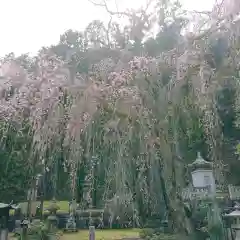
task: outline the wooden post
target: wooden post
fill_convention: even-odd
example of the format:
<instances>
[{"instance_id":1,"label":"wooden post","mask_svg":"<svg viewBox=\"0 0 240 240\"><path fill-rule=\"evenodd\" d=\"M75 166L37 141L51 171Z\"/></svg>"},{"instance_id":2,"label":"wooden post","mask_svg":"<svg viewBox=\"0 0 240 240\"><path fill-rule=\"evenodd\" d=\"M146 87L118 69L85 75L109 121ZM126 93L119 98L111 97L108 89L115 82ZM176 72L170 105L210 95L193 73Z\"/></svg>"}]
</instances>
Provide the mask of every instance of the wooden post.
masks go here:
<instances>
[{"instance_id":1,"label":"wooden post","mask_svg":"<svg viewBox=\"0 0 240 240\"><path fill-rule=\"evenodd\" d=\"M95 240L95 227L93 226L89 226L89 240Z\"/></svg>"}]
</instances>

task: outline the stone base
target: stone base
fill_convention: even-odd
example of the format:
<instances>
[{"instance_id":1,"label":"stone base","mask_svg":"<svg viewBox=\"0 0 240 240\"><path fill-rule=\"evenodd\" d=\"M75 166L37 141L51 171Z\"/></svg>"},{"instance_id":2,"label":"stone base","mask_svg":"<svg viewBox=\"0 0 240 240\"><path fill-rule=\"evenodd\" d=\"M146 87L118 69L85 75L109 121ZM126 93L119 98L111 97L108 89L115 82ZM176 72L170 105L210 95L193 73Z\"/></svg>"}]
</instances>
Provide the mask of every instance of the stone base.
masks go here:
<instances>
[{"instance_id":1,"label":"stone base","mask_svg":"<svg viewBox=\"0 0 240 240\"><path fill-rule=\"evenodd\" d=\"M78 229L76 228L66 228L62 231L67 232L78 232Z\"/></svg>"},{"instance_id":2,"label":"stone base","mask_svg":"<svg viewBox=\"0 0 240 240\"><path fill-rule=\"evenodd\" d=\"M240 240L240 229L236 229L236 235L235 240Z\"/></svg>"}]
</instances>

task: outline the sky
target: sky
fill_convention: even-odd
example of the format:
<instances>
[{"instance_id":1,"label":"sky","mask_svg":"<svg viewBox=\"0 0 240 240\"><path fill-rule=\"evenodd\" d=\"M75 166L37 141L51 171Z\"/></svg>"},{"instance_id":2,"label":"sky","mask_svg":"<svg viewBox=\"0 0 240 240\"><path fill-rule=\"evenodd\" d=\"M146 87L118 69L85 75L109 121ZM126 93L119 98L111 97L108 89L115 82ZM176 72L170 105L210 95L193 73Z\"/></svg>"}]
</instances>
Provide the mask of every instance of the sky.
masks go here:
<instances>
[{"instance_id":1,"label":"sky","mask_svg":"<svg viewBox=\"0 0 240 240\"><path fill-rule=\"evenodd\" d=\"M82 31L91 20L98 19L105 21L110 18L104 9L100 7L96 7L87 0L0 0L0 10L1 8L0 19L1 30L0 39L0 57L10 52L14 52L17 56L23 53L35 54L43 46L48 46L57 43L60 35L69 29ZM199 1L193 0L182 0L182 3L185 8L191 10L198 10L198 11L211 9L213 0L203 0ZM144 4L145 0L107 0L110 1L117 2L119 9L130 8L135 8Z\"/></svg>"}]
</instances>

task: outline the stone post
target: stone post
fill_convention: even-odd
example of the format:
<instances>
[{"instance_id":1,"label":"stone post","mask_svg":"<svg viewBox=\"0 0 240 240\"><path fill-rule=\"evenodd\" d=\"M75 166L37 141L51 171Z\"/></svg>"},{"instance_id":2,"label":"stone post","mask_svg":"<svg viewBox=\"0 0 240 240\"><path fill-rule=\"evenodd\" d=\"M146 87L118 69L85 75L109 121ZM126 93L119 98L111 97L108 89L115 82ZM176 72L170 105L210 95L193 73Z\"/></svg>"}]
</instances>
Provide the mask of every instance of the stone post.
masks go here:
<instances>
[{"instance_id":1,"label":"stone post","mask_svg":"<svg viewBox=\"0 0 240 240\"><path fill-rule=\"evenodd\" d=\"M4 228L6 229L1 229L0 232L0 240L7 240L8 238L8 229Z\"/></svg>"},{"instance_id":2,"label":"stone post","mask_svg":"<svg viewBox=\"0 0 240 240\"><path fill-rule=\"evenodd\" d=\"M89 240L95 240L95 227L94 226L90 226L89 229Z\"/></svg>"}]
</instances>

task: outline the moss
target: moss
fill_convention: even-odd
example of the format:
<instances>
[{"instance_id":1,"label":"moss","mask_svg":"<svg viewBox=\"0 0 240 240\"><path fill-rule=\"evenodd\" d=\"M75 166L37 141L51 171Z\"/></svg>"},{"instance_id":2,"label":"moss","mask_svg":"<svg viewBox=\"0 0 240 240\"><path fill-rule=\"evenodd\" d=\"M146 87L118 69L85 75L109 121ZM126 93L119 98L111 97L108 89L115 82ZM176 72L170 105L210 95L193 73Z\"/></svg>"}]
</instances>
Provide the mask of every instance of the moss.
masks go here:
<instances>
[{"instance_id":1,"label":"moss","mask_svg":"<svg viewBox=\"0 0 240 240\"><path fill-rule=\"evenodd\" d=\"M132 229L114 230L111 229L107 230L96 230L95 237L96 240L115 240L113 239L119 240L125 238L134 238L134 239L139 237L139 234L140 230L138 229ZM88 240L89 238L89 232L86 230L82 230L77 233L64 234L60 239L63 240L76 240L74 239Z\"/></svg>"},{"instance_id":2,"label":"moss","mask_svg":"<svg viewBox=\"0 0 240 240\"><path fill-rule=\"evenodd\" d=\"M65 214L63 213L68 213L69 211L69 204L68 206L69 202L67 201L61 201L57 202L57 203L60 208L57 212L60 213ZM43 209L47 209L50 206L51 202L52 201L44 201L44 204ZM14 210L10 210L10 215L13 215L14 214ZM44 213L48 213L48 211L46 210L44 210Z\"/></svg>"}]
</instances>

